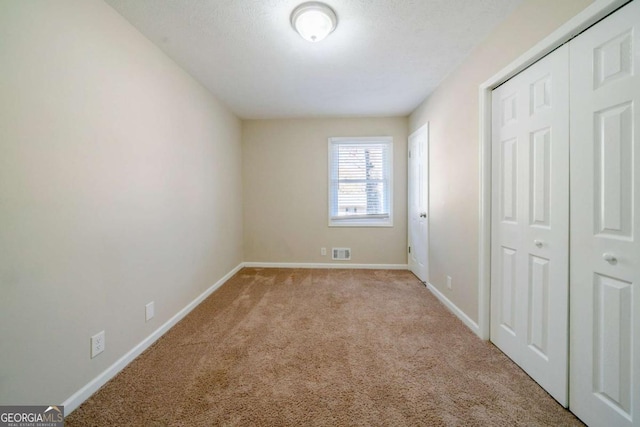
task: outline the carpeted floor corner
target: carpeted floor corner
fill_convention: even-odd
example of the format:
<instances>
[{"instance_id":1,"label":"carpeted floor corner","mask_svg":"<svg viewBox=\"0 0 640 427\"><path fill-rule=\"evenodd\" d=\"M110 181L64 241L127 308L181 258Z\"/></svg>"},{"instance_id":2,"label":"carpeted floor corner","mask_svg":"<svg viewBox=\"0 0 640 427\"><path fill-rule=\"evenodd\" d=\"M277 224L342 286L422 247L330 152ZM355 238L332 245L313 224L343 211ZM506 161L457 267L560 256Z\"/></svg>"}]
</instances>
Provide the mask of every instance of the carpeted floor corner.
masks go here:
<instances>
[{"instance_id":1,"label":"carpeted floor corner","mask_svg":"<svg viewBox=\"0 0 640 427\"><path fill-rule=\"evenodd\" d=\"M565 426L582 425L492 344L480 340L455 317L408 271L356 270L266 269L244 268L67 418L66 426L401 426Z\"/></svg>"}]
</instances>

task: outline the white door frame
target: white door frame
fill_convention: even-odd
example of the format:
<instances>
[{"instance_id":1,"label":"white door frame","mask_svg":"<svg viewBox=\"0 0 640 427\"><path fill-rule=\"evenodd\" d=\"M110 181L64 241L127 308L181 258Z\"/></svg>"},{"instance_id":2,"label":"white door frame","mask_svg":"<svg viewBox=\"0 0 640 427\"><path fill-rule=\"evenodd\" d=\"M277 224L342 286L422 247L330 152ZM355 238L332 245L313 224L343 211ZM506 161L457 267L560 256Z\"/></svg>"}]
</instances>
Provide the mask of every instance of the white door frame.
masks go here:
<instances>
[{"instance_id":1,"label":"white door frame","mask_svg":"<svg viewBox=\"0 0 640 427\"><path fill-rule=\"evenodd\" d=\"M489 79L479 86L479 193L480 197L479 210L479 242L478 327L477 331L480 338L486 340L490 339L490 307L491 235L491 154L492 128L491 130L492 90L605 17L631 0L597 0L522 55Z\"/></svg>"}]
</instances>

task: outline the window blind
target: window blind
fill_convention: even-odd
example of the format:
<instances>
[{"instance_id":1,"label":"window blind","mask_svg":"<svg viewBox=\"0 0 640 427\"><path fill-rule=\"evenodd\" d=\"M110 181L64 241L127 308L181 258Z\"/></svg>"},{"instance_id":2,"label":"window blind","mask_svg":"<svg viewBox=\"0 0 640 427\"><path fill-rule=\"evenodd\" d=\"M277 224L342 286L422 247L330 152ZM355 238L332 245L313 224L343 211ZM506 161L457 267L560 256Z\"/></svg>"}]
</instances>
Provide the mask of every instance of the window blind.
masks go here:
<instances>
[{"instance_id":1,"label":"window blind","mask_svg":"<svg viewBox=\"0 0 640 427\"><path fill-rule=\"evenodd\" d=\"M392 143L391 138L365 139L331 138L330 143L329 167L330 171L330 221L374 220L387 221L391 215L391 173Z\"/></svg>"}]
</instances>

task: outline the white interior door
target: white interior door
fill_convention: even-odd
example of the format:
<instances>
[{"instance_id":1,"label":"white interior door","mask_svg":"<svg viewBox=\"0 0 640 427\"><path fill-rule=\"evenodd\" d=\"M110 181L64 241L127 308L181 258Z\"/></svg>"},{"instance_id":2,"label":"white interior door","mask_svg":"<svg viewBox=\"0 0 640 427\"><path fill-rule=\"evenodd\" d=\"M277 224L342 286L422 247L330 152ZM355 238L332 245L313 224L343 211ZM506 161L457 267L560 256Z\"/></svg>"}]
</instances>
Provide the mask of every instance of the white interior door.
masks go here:
<instances>
[{"instance_id":1,"label":"white interior door","mask_svg":"<svg viewBox=\"0 0 640 427\"><path fill-rule=\"evenodd\" d=\"M408 216L409 268L420 280L426 283L428 279L428 164L428 123L409 136L408 181Z\"/></svg>"},{"instance_id":2,"label":"white interior door","mask_svg":"<svg viewBox=\"0 0 640 427\"><path fill-rule=\"evenodd\" d=\"M568 231L569 149L568 48L564 45L493 91L492 157L491 324L491 340L565 407L568 403Z\"/></svg>"},{"instance_id":3,"label":"white interior door","mask_svg":"<svg viewBox=\"0 0 640 427\"><path fill-rule=\"evenodd\" d=\"M571 42L571 264L571 324L570 341L571 357L570 406L572 411L590 426L625 426L640 425L640 288L640 218L640 45L640 1L634 1L581 35Z\"/></svg>"}]
</instances>

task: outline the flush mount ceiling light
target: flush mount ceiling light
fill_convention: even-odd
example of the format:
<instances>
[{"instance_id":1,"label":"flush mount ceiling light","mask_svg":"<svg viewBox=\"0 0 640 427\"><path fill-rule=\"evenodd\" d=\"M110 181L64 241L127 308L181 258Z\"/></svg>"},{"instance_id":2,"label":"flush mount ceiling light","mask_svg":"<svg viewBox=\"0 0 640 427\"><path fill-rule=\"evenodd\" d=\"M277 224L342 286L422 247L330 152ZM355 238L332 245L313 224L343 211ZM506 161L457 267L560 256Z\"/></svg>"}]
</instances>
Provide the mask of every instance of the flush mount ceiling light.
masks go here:
<instances>
[{"instance_id":1,"label":"flush mount ceiling light","mask_svg":"<svg viewBox=\"0 0 640 427\"><path fill-rule=\"evenodd\" d=\"M335 13L330 7L323 3L313 1L301 4L292 11L291 18L291 24L296 31L306 40L313 42L317 42L322 40L328 36L337 26L337 17Z\"/></svg>"}]
</instances>

